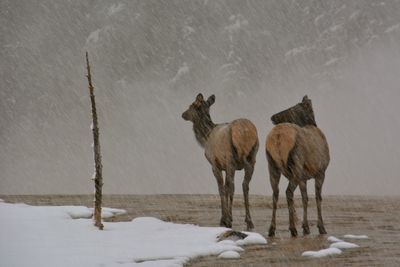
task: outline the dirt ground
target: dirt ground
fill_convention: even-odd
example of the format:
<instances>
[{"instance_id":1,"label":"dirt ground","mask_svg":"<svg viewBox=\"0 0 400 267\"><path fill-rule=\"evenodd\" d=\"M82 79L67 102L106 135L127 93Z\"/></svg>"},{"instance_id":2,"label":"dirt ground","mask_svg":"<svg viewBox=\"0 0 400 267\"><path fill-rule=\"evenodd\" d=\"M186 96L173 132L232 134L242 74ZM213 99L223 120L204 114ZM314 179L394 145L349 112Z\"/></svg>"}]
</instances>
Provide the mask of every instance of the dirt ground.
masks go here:
<instances>
[{"instance_id":1,"label":"dirt ground","mask_svg":"<svg viewBox=\"0 0 400 267\"><path fill-rule=\"evenodd\" d=\"M285 197L280 197L277 215L277 230L275 238L268 238L268 245L247 246L241 254L241 258L234 260L220 260L216 256L202 257L193 260L186 265L195 267L214 266L359 266L400 266L400 197L332 196L324 197L323 204L323 214L325 225L328 235L320 236L316 226L316 210L314 198L310 196L309 207L308 211L311 235L304 237L291 238L288 230L288 214ZM149 196L127 195L107 195L104 199L104 206L126 209L128 214L112 220L129 220L141 216L150 216L173 222L195 224L202 226L218 226L220 216L219 197L215 195L153 195ZM328 247L327 237L331 235L341 238L345 234L361 234L368 235L370 239L349 241L360 245L360 248L343 251L341 255L319 259L309 259L301 256L302 252L308 250L317 250ZM33 205L82 205L91 206L93 197L85 195L48 195L44 196L0 196L0 198L8 202L22 202ZM267 231L271 217L271 197L250 195L250 199L252 216L256 231L267 237ZM234 218L233 229L238 230L245 230L243 200L241 195L235 196L233 214ZM297 197L295 201L298 219L302 218L301 200ZM301 233L301 220L297 222L298 232Z\"/></svg>"}]
</instances>

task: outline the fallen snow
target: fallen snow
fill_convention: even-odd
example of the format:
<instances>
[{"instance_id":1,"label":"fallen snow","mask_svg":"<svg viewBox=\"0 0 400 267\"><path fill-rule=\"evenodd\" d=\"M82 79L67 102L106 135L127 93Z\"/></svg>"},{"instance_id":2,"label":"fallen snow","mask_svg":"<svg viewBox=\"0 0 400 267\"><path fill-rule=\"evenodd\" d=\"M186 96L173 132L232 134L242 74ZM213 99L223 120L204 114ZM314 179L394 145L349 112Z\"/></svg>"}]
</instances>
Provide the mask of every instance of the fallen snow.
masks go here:
<instances>
[{"instance_id":1,"label":"fallen snow","mask_svg":"<svg viewBox=\"0 0 400 267\"><path fill-rule=\"evenodd\" d=\"M57 207L41 206L31 206L23 204L12 204L0 202L0 214L4 215L1 220L0 235L0 266L58 266L62 267L97 266L122 266L126 264L130 266L181 266L194 257L210 255L220 255L225 252L229 251L228 256L243 251L237 241L225 240L217 243L217 237L229 229L220 227L201 227L193 225L183 225L164 222L155 218L137 218L129 222L120 222L116 223L104 222L104 230L101 231L94 227L92 219L72 219L71 217L80 218L84 215L91 216L92 210L86 207L66 206ZM255 233L246 233L250 235L244 240L243 244L266 243L265 239L260 235ZM104 213L120 214L123 210L103 208Z\"/></svg>"},{"instance_id":2,"label":"fallen snow","mask_svg":"<svg viewBox=\"0 0 400 267\"><path fill-rule=\"evenodd\" d=\"M82 206L63 206L59 208L62 208L71 218L75 219L86 218L91 218L93 214L93 208L90 208ZM124 210L104 207L102 209L102 218L108 218L113 217L118 215L122 215L128 213Z\"/></svg>"},{"instance_id":3,"label":"fallen snow","mask_svg":"<svg viewBox=\"0 0 400 267\"><path fill-rule=\"evenodd\" d=\"M121 209L109 208L106 207L102 208L102 218L109 218L120 215L123 215L127 213L126 210ZM92 213L93 212L93 208L91 208Z\"/></svg>"},{"instance_id":4,"label":"fallen snow","mask_svg":"<svg viewBox=\"0 0 400 267\"><path fill-rule=\"evenodd\" d=\"M342 241L340 242L336 242L331 244L330 247L331 248L346 249L353 248L357 248L360 246L358 245L353 243Z\"/></svg>"},{"instance_id":5,"label":"fallen snow","mask_svg":"<svg viewBox=\"0 0 400 267\"><path fill-rule=\"evenodd\" d=\"M343 236L344 238L353 239L368 239L368 236L366 235L356 235L348 234Z\"/></svg>"},{"instance_id":6,"label":"fallen snow","mask_svg":"<svg viewBox=\"0 0 400 267\"><path fill-rule=\"evenodd\" d=\"M243 232L248 235L246 238L242 239L236 241L236 244L241 246L245 245L256 244L267 244L267 240L264 237L257 233L247 232Z\"/></svg>"},{"instance_id":7,"label":"fallen snow","mask_svg":"<svg viewBox=\"0 0 400 267\"><path fill-rule=\"evenodd\" d=\"M341 242L344 241L333 236L329 236L327 240L330 242Z\"/></svg>"},{"instance_id":8,"label":"fallen snow","mask_svg":"<svg viewBox=\"0 0 400 267\"><path fill-rule=\"evenodd\" d=\"M326 248L328 249L324 249L317 251L306 251L302 253L302 256L317 258L326 257L326 256L335 255L341 254L343 252L339 249L337 248Z\"/></svg>"},{"instance_id":9,"label":"fallen snow","mask_svg":"<svg viewBox=\"0 0 400 267\"><path fill-rule=\"evenodd\" d=\"M217 257L219 258L232 259L236 259L240 258L240 254L238 252L234 251L227 251L222 253Z\"/></svg>"},{"instance_id":10,"label":"fallen snow","mask_svg":"<svg viewBox=\"0 0 400 267\"><path fill-rule=\"evenodd\" d=\"M306 251L302 253L302 256L317 258L333 255L341 254L343 249L357 248L360 246L354 243L346 242L333 236L329 236L326 241L332 242L332 243L329 248L326 249L322 249L318 251ZM352 235L346 235L343 237L350 236L354 236ZM359 237L361 236L356 236Z\"/></svg>"}]
</instances>

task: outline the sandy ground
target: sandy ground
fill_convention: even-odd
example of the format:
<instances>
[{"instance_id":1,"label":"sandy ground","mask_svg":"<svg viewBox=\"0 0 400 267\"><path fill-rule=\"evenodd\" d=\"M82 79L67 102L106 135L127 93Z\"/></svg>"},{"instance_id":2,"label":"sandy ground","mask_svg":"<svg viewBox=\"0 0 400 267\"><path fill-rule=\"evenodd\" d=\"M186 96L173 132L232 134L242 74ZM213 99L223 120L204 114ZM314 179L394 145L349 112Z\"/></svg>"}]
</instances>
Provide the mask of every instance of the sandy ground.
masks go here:
<instances>
[{"instance_id":1,"label":"sandy ground","mask_svg":"<svg viewBox=\"0 0 400 267\"><path fill-rule=\"evenodd\" d=\"M332 196L324 197L323 204L323 214L328 236L319 236L316 224L316 210L314 198L310 196L309 207L308 211L311 235L304 237L291 238L288 230L288 215L285 198L280 196L277 214L277 233L275 238L268 238L268 244L260 246L250 246L241 254L241 258L236 260L221 260L214 256L198 258L191 261L188 266L198 267L209 266L373 266L400 266L400 197L366 197ZM217 226L220 218L219 197L214 195L156 195L148 196L126 195L109 195L104 197L104 206L126 209L129 213L113 220L130 220L139 216L150 216L178 223L187 223L205 226ZM325 248L330 244L325 239L330 235L340 238L346 234L362 234L370 236L368 240L357 240L349 241L359 244L360 248L348 250L338 256L319 259L310 259L302 257L301 253L306 250L317 250ZM8 202L22 202L34 205L92 205L93 196L51 195L44 196L0 196ZM256 231L266 236L271 216L271 197L250 195L250 199L252 216ZM235 230L245 230L243 201L241 195L235 195L233 215ZM297 197L295 201L298 218L302 218L301 200ZM299 234L301 232L301 220L297 224Z\"/></svg>"}]
</instances>

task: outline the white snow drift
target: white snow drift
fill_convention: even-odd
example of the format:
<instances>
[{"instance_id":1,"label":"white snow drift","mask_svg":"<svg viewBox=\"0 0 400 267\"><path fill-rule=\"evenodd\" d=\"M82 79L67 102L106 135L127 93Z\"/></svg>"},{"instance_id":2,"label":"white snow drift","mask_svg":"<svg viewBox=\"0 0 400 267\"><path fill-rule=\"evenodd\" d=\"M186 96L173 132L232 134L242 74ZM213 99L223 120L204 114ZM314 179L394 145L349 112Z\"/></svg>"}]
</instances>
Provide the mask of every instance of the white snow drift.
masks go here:
<instances>
[{"instance_id":1,"label":"white snow drift","mask_svg":"<svg viewBox=\"0 0 400 267\"><path fill-rule=\"evenodd\" d=\"M217 242L217 237L228 229L220 227L201 227L193 225L183 225L164 222L155 218L137 218L130 222L104 223L105 229L100 231L94 227L91 219L72 219L91 215L91 210L85 207L66 206L62 207L32 206L21 204L8 204L0 201L0 211L2 215L0 231L0 266L69 266L148 266L181 266L191 258L208 255L219 255L223 258L235 258L240 257L239 252L243 251L238 242L243 244L266 243L265 239L257 233L250 233L246 239L235 241L228 240ZM122 210L104 209L105 213L117 214L123 212Z\"/></svg>"},{"instance_id":2,"label":"white snow drift","mask_svg":"<svg viewBox=\"0 0 400 267\"><path fill-rule=\"evenodd\" d=\"M309 257L317 258L329 256L334 255L341 254L343 249L359 248L359 245L353 243L347 242L346 242L333 236L329 236L326 240L332 243L329 247L330 248L323 249L316 251L306 251L302 253L302 256ZM343 237L348 238L352 238L359 239L368 238L367 236L363 235L358 236L354 235L346 235Z\"/></svg>"},{"instance_id":3,"label":"white snow drift","mask_svg":"<svg viewBox=\"0 0 400 267\"><path fill-rule=\"evenodd\" d=\"M358 235L348 234L343 236L344 238L353 239L368 239L368 236L366 235Z\"/></svg>"},{"instance_id":4,"label":"white snow drift","mask_svg":"<svg viewBox=\"0 0 400 267\"><path fill-rule=\"evenodd\" d=\"M347 249L352 248L356 248L360 246L358 245L353 243L341 241L342 242L336 242L331 244L330 247L330 248Z\"/></svg>"},{"instance_id":5,"label":"white snow drift","mask_svg":"<svg viewBox=\"0 0 400 267\"><path fill-rule=\"evenodd\" d=\"M326 248L328 249L324 249L317 251L306 251L302 253L302 257L303 256L318 258L333 255L341 254L342 252L340 249L336 248Z\"/></svg>"}]
</instances>

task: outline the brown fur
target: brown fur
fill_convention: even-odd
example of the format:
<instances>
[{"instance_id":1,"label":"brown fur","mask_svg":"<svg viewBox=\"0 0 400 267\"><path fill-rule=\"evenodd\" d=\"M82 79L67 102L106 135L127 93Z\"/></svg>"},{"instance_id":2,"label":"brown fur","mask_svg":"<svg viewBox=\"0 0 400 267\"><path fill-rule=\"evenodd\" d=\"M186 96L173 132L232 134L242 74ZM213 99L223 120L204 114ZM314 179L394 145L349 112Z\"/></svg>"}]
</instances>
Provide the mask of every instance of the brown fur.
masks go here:
<instances>
[{"instance_id":1,"label":"brown fur","mask_svg":"<svg viewBox=\"0 0 400 267\"><path fill-rule=\"evenodd\" d=\"M295 145L296 137L298 130L293 124L284 123L278 125L273 128L267 137L266 145L266 149L269 153L277 165L282 168L286 165L289 153Z\"/></svg>"},{"instance_id":2,"label":"brown fur","mask_svg":"<svg viewBox=\"0 0 400 267\"><path fill-rule=\"evenodd\" d=\"M214 124L211 119L209 112L209 108L214 102L215 96L210 96L206 102L203 97L200 93L196 99L182 115L183 119L193 122L193 128L197 142L205 149L205 156L212 166L213 173L217 181L221 202L221 208L222 214L220 226L232 227L232 206L234 191L234 175L236 170L244 169L245 175L242 185L245 205L246 214L245 221L249 230L254 228L250 215L249 204L249 184L253 173L256 160L256 154L258 150L258 140L256 128L252 122L246 119L239 119L235 120L230 123L218 124ZM222 174L222 170L226 172L225 181Z\"/></svg>"},{"instance_id":3,"label":"brown fur","mask_svg":"<svg viewBox=\"0 0 400 267\"><path fill-rule=\"evenodd\" d=\"M295 214L293 194L298 185L301 191L303 207L303 234L310 234L307 216L308 195L307 194L307 180L315 178L315 188L318 216L318 226L320 234L326 234L322 219L321 204L322 199L321 195L322 187L325 177L325 172L330 161L328 144L324 135L320 129L316 126L311 100L305 95L302 102L290 108L272 116L271 119L276 126L271 131L267 137L266 144L266 149L270 178L271 186L273 190L273 210L270 229L269 230L269 236L275 236L277 203L279 195L279 181L282 173L289 180L289 184L286 193L289 212L289 226L292 236L296 236L297 232L295 224Z\"/></svg>"},{"instance_id":4,"label":"brown fur","mask_svg":"<svg viewBox=\"0 0 400 267\"><path fill-rule=\"evenodd\" d=\"M246 119L239 119L231 122L231 128L232 142L237 152L239 159L249 155L254 146L258 141L257 132L256 128L252 122Z\"/></svg>"},{"instance_id":5,"label":"brown fur","mask_svg":"<svg viewBox=\"0 0 400 267\"><path fill-rule=\"evenodd\" d=\"M266 146L266 150L271 156L277 166L281 169L283 173L286 173L287 162L290 152L294 149L296 144L301 152L301 157L300 162L304 163L304 169L305 173L303 178L308 179L316 176L320 172L326 169L330 161L329 154L329 150L325 136L319 128L314 126L307 126L302 128L294 124L288 123L282 123L273 128L267 137Z\"/></svg>"},{"instance_id":6,"label":"brown fur","mask_svg":"<svg viewBox=\"0 0 400 267\"><path fill-rule=\"evenodd\" d=\"M239 170L243 169L246 157L250 155L252 150L258 142L257 131L253 123L246 119L239 119L227 124L222 124L216 125L214 129L211 132L204 146L205 148L205 156L212 165L216 165L222 170L226 171L233 162L236 162L235 170Z\"/></svg>"}]
</instances>

